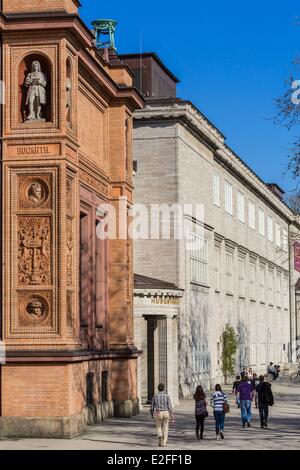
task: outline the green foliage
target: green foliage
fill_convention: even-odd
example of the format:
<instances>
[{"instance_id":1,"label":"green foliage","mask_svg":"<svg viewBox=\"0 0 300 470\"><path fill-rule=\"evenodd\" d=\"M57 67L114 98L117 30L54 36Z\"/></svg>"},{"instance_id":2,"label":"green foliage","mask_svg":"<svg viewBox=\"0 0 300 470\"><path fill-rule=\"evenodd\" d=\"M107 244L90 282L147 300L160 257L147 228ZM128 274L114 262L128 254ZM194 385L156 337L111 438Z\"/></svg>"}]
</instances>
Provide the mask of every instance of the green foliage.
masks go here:
<instances>
[{"instance_id":1,"label":"green foliage","mask_svg":"<svg viewBox=\"0 0 300 470\"><path fill-rule=\"evenodd\" d=\"M235 371L235 355L237 350L238 344L238 337L234 329L230 324L226 324L226 325L221 337L222 349L222 357L221 355L222 363L222 370L225 380L226 385L228 376L233 375Z\"/></svg>"}]
</instances>

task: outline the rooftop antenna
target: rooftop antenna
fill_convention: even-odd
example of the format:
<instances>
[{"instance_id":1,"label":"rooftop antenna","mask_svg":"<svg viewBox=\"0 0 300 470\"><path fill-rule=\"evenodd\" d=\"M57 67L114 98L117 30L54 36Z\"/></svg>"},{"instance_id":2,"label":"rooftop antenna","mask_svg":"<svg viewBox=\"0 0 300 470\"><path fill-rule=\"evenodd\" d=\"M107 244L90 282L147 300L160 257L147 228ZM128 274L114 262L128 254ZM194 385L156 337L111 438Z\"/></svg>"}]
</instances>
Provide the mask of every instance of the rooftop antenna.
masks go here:
<instances>
[{"instance_id":1,"label":"rooftop antenna","mask_svg":"<svg viewBox=\"0 0 300 470\"><path fill-rule=\"evenodd\" d=\"M92 22L93 29L94 27L95 43L96 47L101 49L108 48L116 50L115 43L115 32L117 21L110 19L99 19ZM108 41L107 36L109 36Z\"/></svg>"},{"instance_id":2,"label":"rooftop antenna","mask_svg":"<svg viewBox=\"0 0 300 470\"><path fill-rule=\"evenodd\" d=\"M139 92L142 93L142 88L143 76L143 66L142 49L142 30L140 30L140 79L139 88Z\"/></svg>"}]
</instances>

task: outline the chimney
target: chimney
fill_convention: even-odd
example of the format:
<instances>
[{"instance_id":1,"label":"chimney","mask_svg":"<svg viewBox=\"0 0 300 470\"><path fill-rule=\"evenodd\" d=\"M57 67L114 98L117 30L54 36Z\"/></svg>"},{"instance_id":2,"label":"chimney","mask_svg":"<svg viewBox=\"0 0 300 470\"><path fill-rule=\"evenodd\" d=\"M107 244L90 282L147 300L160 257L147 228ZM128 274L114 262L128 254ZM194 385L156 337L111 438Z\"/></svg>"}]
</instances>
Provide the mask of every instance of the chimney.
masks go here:
<instances>
[{"instance_id":1,"label":"chimney","mask_svg":"<svg viewBox=\"0 0 300 470\"><path fill-rule=\"evenodd\" d=\"M267 185L272 192L282 201L285 193L285 191L281 188L275 183L268 183Z\"/></svg>"}]
</instances>

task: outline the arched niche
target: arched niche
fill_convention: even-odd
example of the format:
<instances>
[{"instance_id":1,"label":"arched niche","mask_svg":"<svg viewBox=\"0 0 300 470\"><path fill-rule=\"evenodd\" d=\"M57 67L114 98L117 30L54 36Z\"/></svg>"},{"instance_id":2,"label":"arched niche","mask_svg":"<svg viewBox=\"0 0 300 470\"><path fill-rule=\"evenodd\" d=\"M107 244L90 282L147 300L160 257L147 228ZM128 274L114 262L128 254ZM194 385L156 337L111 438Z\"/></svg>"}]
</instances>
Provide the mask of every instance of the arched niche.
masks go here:
<instances>
[{"instance_id":1,"label":"arched niche","mask_svg":"<svg viewBox=\"0 0 300 470\"><path fill-rule=\"evenodd\" d=\"M72 113L73 93L72 72L72 64L70 58L67 58L66 63L66 118L67 122L71 127L72 121Z\"/></svg>"},{"instance_id":2,"label":"arched niche","mask_svg":"<svg viewBox=\"0 0 300 470\"><path fill-rule=\"evenodd\" d=\"M20 123L26 122L26 118L28 114L28 107L26 104L28 89L25 85L25 80L29 73L31 73L32 63L37 60L41 66L41 71L46 75L47 79L47 84L45 90L46 90L47 102L42 108L42 116L46 122L53 122L52 109L52 78L53 74L51 61L44 55L39 53L33 53L24 57L19 66L18 77L19 88L18 105L18 118Z\"/></svg>"}]
</instances>

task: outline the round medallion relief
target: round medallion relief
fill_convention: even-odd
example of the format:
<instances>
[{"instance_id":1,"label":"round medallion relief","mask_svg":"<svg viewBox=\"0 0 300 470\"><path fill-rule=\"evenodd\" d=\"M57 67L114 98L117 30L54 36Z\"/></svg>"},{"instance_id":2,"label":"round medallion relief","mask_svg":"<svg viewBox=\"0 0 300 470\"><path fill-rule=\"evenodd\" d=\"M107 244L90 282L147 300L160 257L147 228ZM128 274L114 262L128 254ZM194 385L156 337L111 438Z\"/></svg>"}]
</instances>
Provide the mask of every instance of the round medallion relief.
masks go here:
<instances>
[{"instance_id":1,"label":"round medallion relief","mask_svg":"<svg viewBox=\"0 0 300 470\"><path fill-rule=\"evenodd\" d=\"M49 196L49 188L47 184L43 179L39 178L34 178L26 178L22 185L20 189L20 198L23 204L28 205L33 207L36 206L41 206L45 205L48 200Z\"/></svg>"},{"instance_id":2,"label":"round medallion relief","mask_svg":"<svg viewBox=\"0 0 300 470\"><path fill-rule=\"evenodd\" d=\"M24 305L24 318L25 322L31 324L41 324L45 322L48 318L49 314L49 305L47 300L43 297L39 295L35 295L27 299Z\"/></svg>"}]
</instances>

